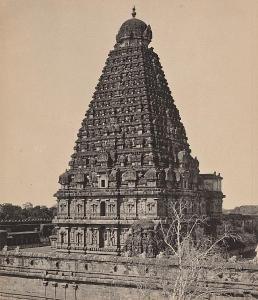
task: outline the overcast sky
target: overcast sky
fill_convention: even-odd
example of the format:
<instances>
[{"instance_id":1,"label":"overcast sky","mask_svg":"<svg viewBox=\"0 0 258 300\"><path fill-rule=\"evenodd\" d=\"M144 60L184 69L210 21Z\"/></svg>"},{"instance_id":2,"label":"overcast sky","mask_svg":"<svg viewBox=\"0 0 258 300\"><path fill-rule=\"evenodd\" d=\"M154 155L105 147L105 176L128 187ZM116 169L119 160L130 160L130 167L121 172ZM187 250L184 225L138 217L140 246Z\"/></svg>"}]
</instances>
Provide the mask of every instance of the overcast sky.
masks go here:
<instances>
[{"instance_id":1,"label":"overcast sky","mask_svg":"<svg viewBox=\"0 0 258 300\"><path fill-rule=\"evenodd\" d=\"M142 1L30 0L0 0L0 136L1 140L0 155L0 202L9 202L20 204L30 200L33 204L52 205L56 202L53 195L58 188L58 176L67 168L78 130L94 91L109 51L113 48L118 30L122 23L130 17L131 9L135 3L138 17L152 26L153 40L151 44L159 55L168 82L186 129L193 155L199 157L201 173L219 171L223 177L223 189L225 196L224 207L228 208L245 204L258 204L258 190L257 186L258 168L258 141L257 137L258 121L258 87L258 0L192 0Z\"/></svg>"}]
</instances>

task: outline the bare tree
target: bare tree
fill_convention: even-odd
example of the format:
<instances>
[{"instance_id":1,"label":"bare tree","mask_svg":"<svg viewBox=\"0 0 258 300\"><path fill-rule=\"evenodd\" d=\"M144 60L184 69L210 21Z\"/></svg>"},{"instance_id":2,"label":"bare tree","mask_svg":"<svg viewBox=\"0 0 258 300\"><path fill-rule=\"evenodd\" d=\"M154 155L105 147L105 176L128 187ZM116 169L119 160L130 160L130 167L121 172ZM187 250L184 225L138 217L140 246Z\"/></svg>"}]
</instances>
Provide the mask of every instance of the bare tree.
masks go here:
<instances>
[{"instance_id":1,"label":"bare tree","mask_svg":"<svg viewBox=\"0 0 258 300\"><path fill-rule=\"evenodd\" d=\"M146 220L148 219L139 220L133 224L128 234L124 248L124 254L128 259L132 256L139 256L138 260L133 259L132 262L139 276L136 283L139 291L139 299L153 299L155 289L161 289L165 297L172 300L194 300L208 299L211 295L220 294L227 291L219 290L215 283L221 278L226 269L226 264L229 255L227 251L234 248L241 239L239 232L230 222L225 222L219 218L213 218L194 213L189 211L190 203L183 199L180 199L174 202L169 202L167 207L168 217L158 221Z\"/></svg>"},{"instance_id":2,"label":"bare tree","mask_svg":"<svg viewBox=\"0 0 258 300\"><path fill-rule=\"evenodd\" d=\"M187 213L188 202L182 200L169 204L170 219L166 222L160 222L160 230L162 238L168 250L176 260L178 267L174 269L173 280L169 280L168 274L166 274L167 279L167 284L163 285L163 290L170 299L177 300L184 300L203 299L216 292L210 283L208 284L209 278L218 275L223 271L225 263L225 258L222 254L222 247L227 240L237 238L232 233L229 227L225 226L222 232L217 232L206 234L208 226L206 217Z\"/></svg>"},{"instance_id":3,"label":"bare tree","mask_svg":"<svg viewBox=\"0 0 258 300\"><path fill-rule=\"evenodd\" d=\"M161 289L166 299L174 300L191 300L208 299L211 294L217 294L224 291L218 291L213 285L211 280L215 277L217 281L225 268L226 257L223 252L226 241L238 238L231 231L230 225L225 224L222 231L220 225L220 232L212 231L209 222L210 220L203 216L186 213L189 205L186 201L181 200L170 204L168 208L169 214L169 218L161 221L154 227L156 244L160 246L159 250L160 252L154 260L153 258L148 268L148 272L141 272L142 282L138 284L139 293L140 299L154 299L151 297L153 288L157 288ZM138 261L138 270L144 268L143 262ZM144 258L146 253L138 255ZM213 229L217 228L215 225ZM156 287L153 286L157 283Z\"/></svg>"}]
</instances>

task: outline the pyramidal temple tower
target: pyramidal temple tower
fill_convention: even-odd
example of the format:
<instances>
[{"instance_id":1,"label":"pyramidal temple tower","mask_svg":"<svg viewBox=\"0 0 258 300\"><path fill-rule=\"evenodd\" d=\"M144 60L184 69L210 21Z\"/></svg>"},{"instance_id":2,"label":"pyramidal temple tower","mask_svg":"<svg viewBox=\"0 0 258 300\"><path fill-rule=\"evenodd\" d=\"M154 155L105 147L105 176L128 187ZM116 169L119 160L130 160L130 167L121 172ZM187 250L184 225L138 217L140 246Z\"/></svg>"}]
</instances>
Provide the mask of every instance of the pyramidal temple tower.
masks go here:
<instances>
[{"instance_id":1,"label":"pyramidal temple tower","mask_svg":"<svg viewBox=\"0 0 258 300\"><path fill-rule=\"evenodd\" d=\"M89 107L81 126L68 169L59 178L60 188L56 194L58 205L58 213L54 220L57 232L55 246L58 250L87 253L119 254L122 250L131 226L142 219L158 222L169 219L168 204L184 198L188 204L187 213L218 217L222 212L222 207L221 176L216 174L200 174L198 160L192 157L185 130L164 75L158 56L149 45L152 39L151 26L136 18L136 12L133 8L132 18L124 22L118 32L114 49L110 51Z\"/></svg>"}]
</instances>

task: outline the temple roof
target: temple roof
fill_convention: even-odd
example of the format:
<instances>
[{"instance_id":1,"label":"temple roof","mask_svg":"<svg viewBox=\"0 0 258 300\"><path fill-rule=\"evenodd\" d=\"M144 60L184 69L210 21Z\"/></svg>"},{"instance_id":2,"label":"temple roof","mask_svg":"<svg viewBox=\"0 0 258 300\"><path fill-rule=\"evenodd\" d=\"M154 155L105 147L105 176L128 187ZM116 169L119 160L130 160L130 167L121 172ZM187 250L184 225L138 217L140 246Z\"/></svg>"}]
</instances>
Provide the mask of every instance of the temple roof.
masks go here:
<instances>
[{"instance_id":1,"label":"temple roof","mask_svg":"<svg viewBox=\"0 0 258 300\"><path fill-rule=\"evenodd\" d=\"M189 186L196 187L198 181L196 177L199 172L198 163L191 157L185 129L167 83L158 55L148 45L151 39L151 29L146 23L136 18L135 10L133 9L132 18L123 23L117 36L117 43L110 52L108 56L88 110L80 128L69 166L69 170L60 176L59 181L61 188L56 195L60 199L68 199L70 195L83 197L89 192L97 196L105 190L106 195L116 189L138 193L137 187L150 191L160 193L160 188L164 188L168 182L169 187L180 188L183 172L190 172Z\"/></svg>"},{"instance_id":2,"label":"temple roof","mask_svg":"<svg viewBox=\"0 0 258 300\"><path fill-rule=\"evenodd\" d=\"M121 42L126 39L143 39L148 41L149 42L151 41L152 35L151 27L141 20L140 20L134 17L136 16L135 8L134 6L131 19L129 19L122 24L120 28L116 38L118 43Z\"/></svg>"}]
</instances>

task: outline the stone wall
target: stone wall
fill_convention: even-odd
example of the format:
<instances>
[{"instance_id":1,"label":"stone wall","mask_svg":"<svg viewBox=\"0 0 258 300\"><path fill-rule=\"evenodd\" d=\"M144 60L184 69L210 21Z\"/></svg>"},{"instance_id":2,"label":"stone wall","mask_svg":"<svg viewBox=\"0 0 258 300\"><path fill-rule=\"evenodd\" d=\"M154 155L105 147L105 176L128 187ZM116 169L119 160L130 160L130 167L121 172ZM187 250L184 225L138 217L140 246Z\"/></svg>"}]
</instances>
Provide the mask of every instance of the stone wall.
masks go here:
<instances>
[{"instance_id":1,"label":"stone wall","mask_svg":"<svg viewBox=\"0 0 258 300\"><path fill-rule=\"evenodd\" d=\"M9 299L8 295L12 294L11 299L73 299L79 300L88 299L143 299L146 293L150 293L150 299L165 299L162 295L159 284L165 279L164 274L171 280L176 267L176 262L171 259L150 259L104 256L82 255L52 254L26 253L17 253L12 251L0 254L0 291L1 299ZM252 299L258 299L258 265L255 265L251 264L228 264L220 277L212 277L206 280L218 290L222 290L224 294L233 294L235 299L248 296ZM217 299L226 299L226 295L215 298Z\"/></svg>"},{"instance_id":2,"label":"stone wall","mask_svg":"<svg viewBox=\"0 0 258 300\"><path fill-rule=\"evenodd\" d=\"M0 277L1 282L0 299L11 299L15 300L22 299L45 299L80 300L84 299L91 300L89 299L100 300L104 299L115 300L125 300L138 299L139 290L135 289L130 289L126 287L108 285L90 284L54 281L43 281L40 279L4 276ZM152 298L158 300L160 295L157 291L153 291Z\"/></svg>"}]
</instances>

